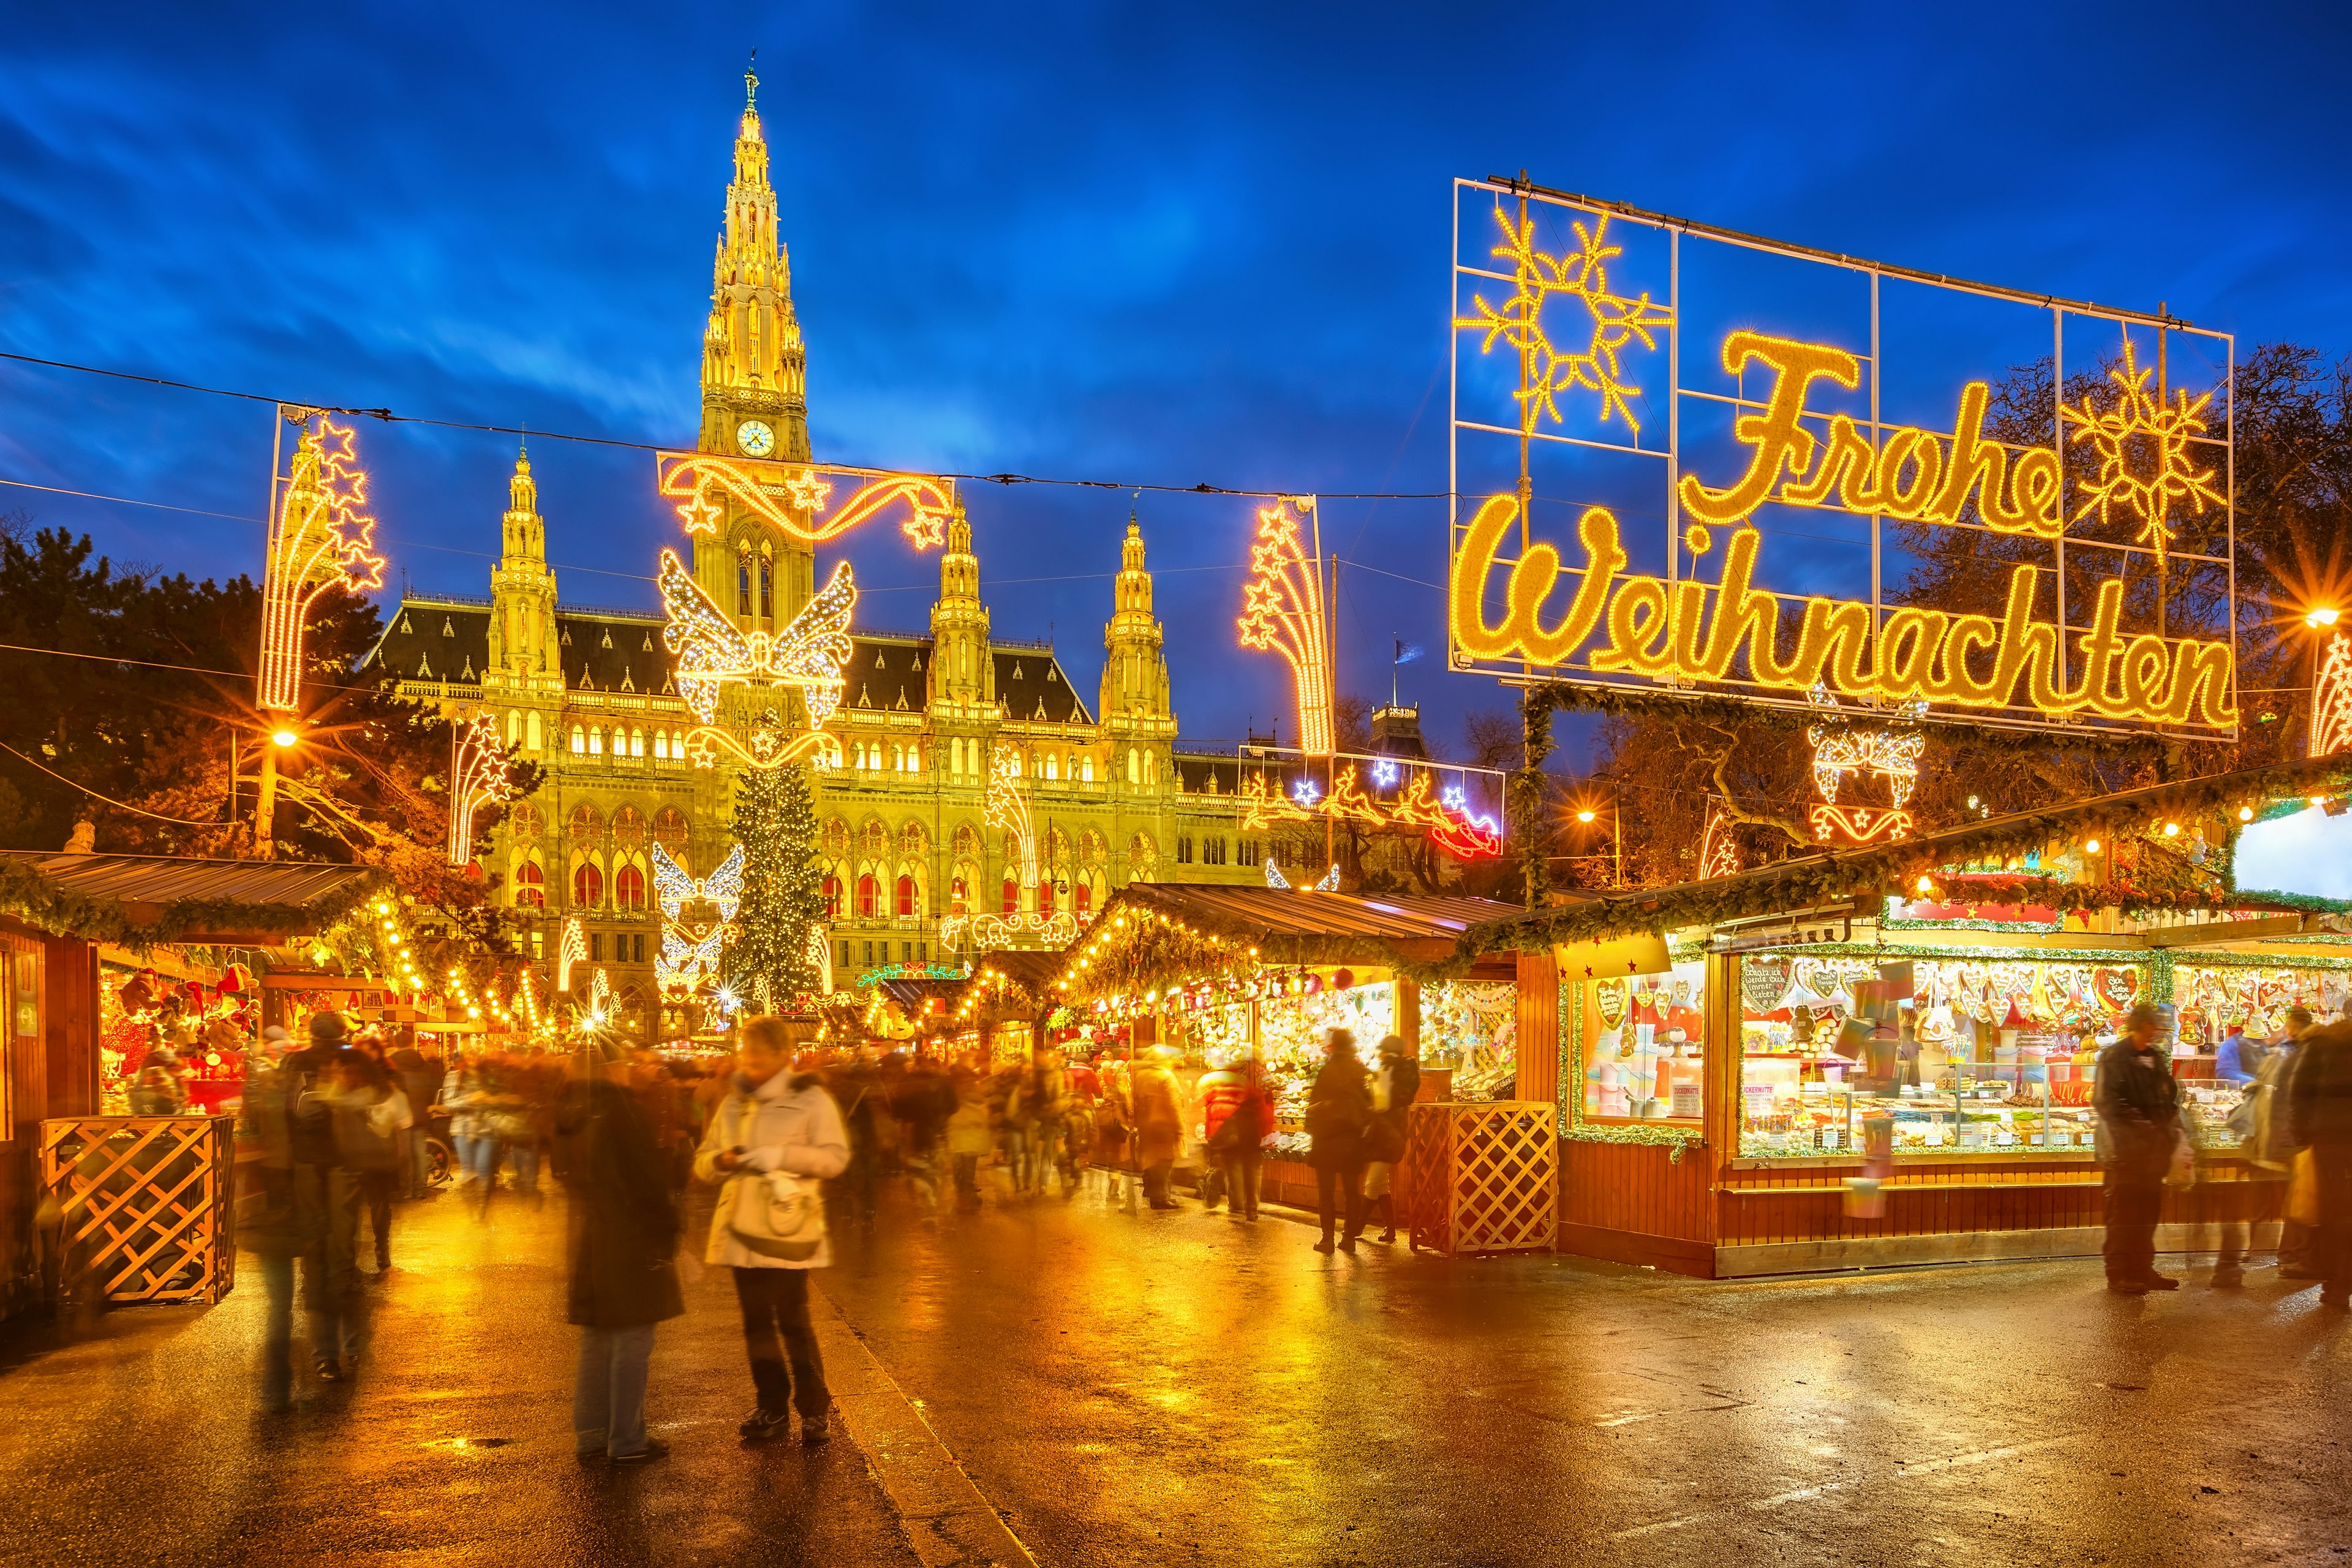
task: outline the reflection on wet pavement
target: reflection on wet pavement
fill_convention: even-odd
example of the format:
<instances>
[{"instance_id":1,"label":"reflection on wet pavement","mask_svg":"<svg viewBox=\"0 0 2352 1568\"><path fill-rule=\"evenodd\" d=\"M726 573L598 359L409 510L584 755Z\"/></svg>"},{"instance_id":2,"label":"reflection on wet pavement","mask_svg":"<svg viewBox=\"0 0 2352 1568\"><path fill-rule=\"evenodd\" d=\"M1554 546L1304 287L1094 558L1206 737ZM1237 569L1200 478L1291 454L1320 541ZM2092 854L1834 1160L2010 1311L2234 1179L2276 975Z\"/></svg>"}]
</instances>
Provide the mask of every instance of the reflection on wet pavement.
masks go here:
<instances>
[{"instance_id":1,"label":"reflection on wet pavement","mask_svg":"<svg viewBox=\"0 0 2352 1568\"><path fill-rule=\"evenodd\" d=\"M1127 1216L1089 1193L1072 1202L1011 1203L930 1227L891 1211L871 1240L850 1239L825 1287L1041 1562L1055 1563L1688 1562L2303 1562L2339 1542L2347 1465L2344 1322L2263 1268L2234 1293L2192 1287L2168 1299L2106 1296L2095 1260L1789 1281L1713 1283L1552 1257L1450 1261L1368 1244L1357 1258L1315 1255L1310 1228L1268 1219L1255 1226L1198 1211Z\"/></svg>"}]
</instances>

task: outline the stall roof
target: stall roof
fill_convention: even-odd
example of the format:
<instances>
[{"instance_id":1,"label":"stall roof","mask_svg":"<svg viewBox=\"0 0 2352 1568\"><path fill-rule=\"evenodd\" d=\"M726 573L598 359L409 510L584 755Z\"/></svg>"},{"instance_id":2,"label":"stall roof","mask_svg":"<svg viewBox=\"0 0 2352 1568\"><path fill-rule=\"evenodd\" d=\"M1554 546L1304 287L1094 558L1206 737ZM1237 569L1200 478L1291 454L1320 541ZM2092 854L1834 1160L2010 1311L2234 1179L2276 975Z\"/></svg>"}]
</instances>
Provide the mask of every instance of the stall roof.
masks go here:
<instances>
[{"instance_id":1,"label":"stall roof","mask_svg":"<svg viewBox=\"0 0 2352 1568\"><path fill-rule=\"evenodd\" d=\"M301 862L198 859L159 856L9 852L0 855L0 907L46 931L136 947L157 942L269 945L309 935L333 922L371 891L382 875L372 868Z\"/></svg>"},{"instance_id":2,"label":"stall roof","mask_svg":"<svg viewBox=\"0 0 2352 1568\"><path fill-rule=\"evenodd\" d=\"M2143 828L2156 816L2215 811L2243 802L2290 798L2320 789L2341 794L2352 779L2352 758L2336 756L2233 773L2173 781L2035 811L2014 813L1882 846L1830 850L1801 856L1723 878L1591 897L1577 904L1529 911L1515 910L1465 932L1455 961L1460 965L1496 950L1537 951L1549 945L1815 910L1906 892L1919 875L1937 875L1968 859L2044 847L2053 841ZM2221 888L2193 894L2156 893L2121 885L2038 882L2031 894L2035 903L2060 898L2068 908L2184 910L2304 909L2318 900L2286 900Z\"/></svg>"},{"instance_id":3,"label":"stall roof","mask_svg":"<svg viewBox=\"0 0 2352 1568\"><path fill-rule=\"evenodd\" d=\"M1250 942L1266 962L1280 963L1360 963L1423 965L1453 956L1466 932L1520 913L1517 907L1485 899L1360 894L1204 884L1131 883L1109 900L1091 929L1097 930L1125 903L1137 904L1216 934Z\"/></svg>"}]
</instances>

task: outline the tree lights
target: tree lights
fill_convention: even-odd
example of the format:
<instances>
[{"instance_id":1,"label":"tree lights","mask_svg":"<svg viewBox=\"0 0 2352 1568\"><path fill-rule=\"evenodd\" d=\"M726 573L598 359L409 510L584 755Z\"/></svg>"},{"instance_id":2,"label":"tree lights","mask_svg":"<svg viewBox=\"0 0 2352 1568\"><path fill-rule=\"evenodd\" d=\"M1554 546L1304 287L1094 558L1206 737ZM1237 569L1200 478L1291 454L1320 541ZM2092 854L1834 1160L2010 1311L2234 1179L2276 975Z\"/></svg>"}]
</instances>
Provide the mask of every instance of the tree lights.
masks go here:
<instances>
[{"instance_id":1,"label":"tree lights","mask_svg":"<svg viewBox=\"0 0 2352 1568\"><path fill-rule=\"evenodd\" d=\"M310 416L280 406L281 416L304 424L273 513L267 544L257 703L265 710L289 711L298 708L305 633L311 608L324 593L337 586L354 592L383 586L385 561L370 551L375 521L365 510L368 480L356 458L354 432L322 415Z\"/></svg>"},{"instance_id":2,"label":"tree lights","mask_svg":"<svg viewBox=\"0 0 2352 1568\"><path fill-rule=\"evenodd\" d=\"M495 716L488 709L478 710L471 720L454 727L448 864L457 868L472 863L475 815L483 806L505 803L512 795L507 753L499 739Z\"/></svg>"},{"instance_id":3,"label":"tree lights","mask_svg":"<svg viewBox=\"0 0 2352 1568\"><path fill-rule=\"evenodd\" d=\"M1282 498L1259 510L1259 529L1252 552L1253 577L1244 585L1244 610L1237 621L1240 645L1245 648L1277 651L1292 665L1301 749L1310 757L1329 756L1335 749L1332 715L1333 685L1319 552L1319 524L1314 522L1316 508L1314 497ZM1311 555L1301 540L1299 527L1302 520L1318 528L1318 545Z\"/></svg>"}]
</instances>

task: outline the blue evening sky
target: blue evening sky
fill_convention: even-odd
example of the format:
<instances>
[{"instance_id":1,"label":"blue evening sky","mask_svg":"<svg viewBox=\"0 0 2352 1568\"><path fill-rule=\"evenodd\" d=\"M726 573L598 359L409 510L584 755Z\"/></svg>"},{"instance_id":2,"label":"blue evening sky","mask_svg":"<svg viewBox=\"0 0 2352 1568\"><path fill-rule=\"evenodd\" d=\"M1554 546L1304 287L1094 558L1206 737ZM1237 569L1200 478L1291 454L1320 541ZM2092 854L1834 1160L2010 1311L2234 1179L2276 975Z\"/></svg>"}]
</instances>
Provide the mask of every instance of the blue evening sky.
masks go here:
<instances>
[{"instance_id":1,"label":"blue evening sky","mask_svg":"<svg viewBox=\"0 0 2352 1568\"><path fill-rule=\"evenodd\" d=\"M1962 277L2174 313L2240 335L2347 352L2347 20L2341 6L34 6L17 0L0 52L0 348L278 396L582 435L685 445L696 430L698 350L745 55L753 46L810 366L811 426L820 458L914 468L1326 492L1445 487L1451 177L1508 174L1772 237ZM210 574L258 571L268 427L263 406L0 363L0 479L175 504L183 513L0 488L0 504L90 532L117 558ZM1244 500L1145 493L1140 502L1186 735L1227 739L1287 712L1286 667L1233 645L1251 510ZM1344 689L1385 699L1392 631L1432 650L1401 675L1440 742L1459 746L1461 712L1504 702L1492 683L1443 671L1443 503L1328 500L1325 538L1347 560L1338 616ZM1091 693L1129 495L1102 489L971 486L967 494L999 634L1054 637ZM485 594L511 439L372 423L361 434L395 571L423 590ZM551 551L568 601L650 606L653 552L677 536L644 454L534 438ZM937 570L881 531L856 545L868 625L920 626Z\"/></svg>"}]
</instances>

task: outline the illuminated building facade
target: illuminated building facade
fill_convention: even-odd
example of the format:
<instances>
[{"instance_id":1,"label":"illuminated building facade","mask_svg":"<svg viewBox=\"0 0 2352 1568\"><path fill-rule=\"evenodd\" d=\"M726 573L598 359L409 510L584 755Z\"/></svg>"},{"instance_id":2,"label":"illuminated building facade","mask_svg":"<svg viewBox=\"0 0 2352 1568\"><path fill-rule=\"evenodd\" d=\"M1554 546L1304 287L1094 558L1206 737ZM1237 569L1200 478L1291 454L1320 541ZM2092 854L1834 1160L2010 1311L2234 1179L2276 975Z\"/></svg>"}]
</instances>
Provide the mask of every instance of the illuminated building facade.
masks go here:
<instances>
[{"instance_id":1,"label":"illuminated building facade","mask_svg":"<svg viewBox=\"0 0 2352 1568\"><path fill-rule=\"evenodd\" d=\"M814 776L835 974L842 984L875 964L949 957L940 931L969 931L971 915L1067 911L1084 921L1130 878L1258 882L1265 843L1240 826L1238 759L1181 753L1142 532L1131 518L1121 542L1096 703L1088 706L1050 644L993 636L969 521L958 512L947 525L938 593L926 632L855 629L839 709L824 725L839 742L844 766ZM511 810L483 864L504 901L544 910L534 949L551 967L564 916L582 917L588 970L609 969L626 1026L650 1023L661 928L651 849L658 842L693 876L707 876L729 853L733 769L693 767L681 742L697 721L677 690L660 612L561 605L530 459L518 458L488 598L409 594L371 658L400 674L402 691L459 710L488 709L514 753L548 770L541 791ZM700 452L807 462L806 353L793 310L759 114L748 102L740 127L702 351ZM731 508L691 539L694 580L741 630L774 632L808 603L815 578L814 554L763 518ZM987 822L991 768L1000 745L1015 752L1035 835L1035 880L1024 884L1024 856ZM768 706L798 715L798 693L734 686L722 697L723 720L744 723ZM676 537L645 541L650 563Z\"/></svg>"}]
</instances>

